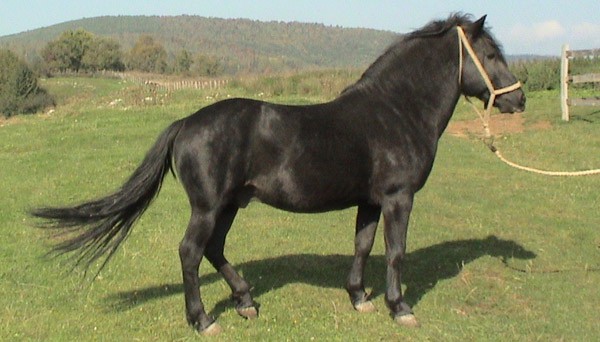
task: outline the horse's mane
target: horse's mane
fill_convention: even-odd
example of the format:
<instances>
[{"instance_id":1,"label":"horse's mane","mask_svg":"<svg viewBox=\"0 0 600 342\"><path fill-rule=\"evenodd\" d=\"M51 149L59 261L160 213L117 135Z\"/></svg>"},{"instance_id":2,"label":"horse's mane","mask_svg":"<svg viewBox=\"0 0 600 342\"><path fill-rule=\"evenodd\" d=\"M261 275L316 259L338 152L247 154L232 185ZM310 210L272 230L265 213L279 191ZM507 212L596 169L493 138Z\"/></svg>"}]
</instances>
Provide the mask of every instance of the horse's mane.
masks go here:
<instances>
[{"instance_id":1,"label":"horse's mane","mask_svg":"<svg viewBox=\"0 0 600 342\"><path fill-rule=\"evenodd\" d=\"M473 23L472 16L468 14L454 13L449 16L446 20L438 20L430 22L423 27L407 34L402 35L386 49L384 53L377 58L366 70L362 75L359 81L345 89L343 93L353 89L359 88L365 84L381 84L381 78L386 76L385 70L389 70L390 66L394 65L397 61L397 56L401 55L405 50L409 48L411 41L422 38L438 37L459 26L466 26ZM498 52L498 57L503 59L501 46L494 39L487 29L484 29L481 38L486 40L487 43Z\"/></svg>"},{"instance_id":2,"label":"horse's mane","mask_svg":"<svg viewBox=\"0 0 600 342\"><path fill-rule=\"evenodd\" d=\"M426 37L439 36L444 34L448 31L458 26L465 26L473 23L472 17L470 14L454 13L447 20L441 21L433 21L422 28L411 33L405 36L405 40ZM485 27L479 38L485 40L487 44L497 51L498 57L504 59L502 51L502 47L496 40L490 32L488 28Z\"/></svg>"},{"instance_id":3,"label":"horse's mane","mask_svg":"<svg viewBox=\"0 0 600 342\"><path fill-rule=\"evenodd\" d=\"M449 30L454 28L457 26L463 26L473 23L472 16L468 14L454 13L449 16L447 20L439 20L430 22L420 29L414 31L410 33L403 36L401 40L408 40L416 38L436 36L442 35ZM397 43L391 46L392 49Z\"/></svg>"}]
</instances>

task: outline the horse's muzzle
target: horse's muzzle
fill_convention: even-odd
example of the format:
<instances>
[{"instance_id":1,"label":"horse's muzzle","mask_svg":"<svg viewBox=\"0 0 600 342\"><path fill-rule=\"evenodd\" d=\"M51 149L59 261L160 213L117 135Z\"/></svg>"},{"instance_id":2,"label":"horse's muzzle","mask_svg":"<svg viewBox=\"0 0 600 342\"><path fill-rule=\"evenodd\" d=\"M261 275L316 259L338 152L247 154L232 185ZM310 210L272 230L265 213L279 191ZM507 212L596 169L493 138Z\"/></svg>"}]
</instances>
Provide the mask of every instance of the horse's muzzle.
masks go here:
<instances>
[{"instance_id":1,"label":"horse's muzzle","mask_svg":"<svg viewBox=\"0 0 600 342\"><path fill-rule=\"evenodd\" d=\"M500 95L495 100L494 106L498 108L501 113L520 113L525 110L526 98L524 92L519 89L512 92Z\"/></svg>"}]
</instances>

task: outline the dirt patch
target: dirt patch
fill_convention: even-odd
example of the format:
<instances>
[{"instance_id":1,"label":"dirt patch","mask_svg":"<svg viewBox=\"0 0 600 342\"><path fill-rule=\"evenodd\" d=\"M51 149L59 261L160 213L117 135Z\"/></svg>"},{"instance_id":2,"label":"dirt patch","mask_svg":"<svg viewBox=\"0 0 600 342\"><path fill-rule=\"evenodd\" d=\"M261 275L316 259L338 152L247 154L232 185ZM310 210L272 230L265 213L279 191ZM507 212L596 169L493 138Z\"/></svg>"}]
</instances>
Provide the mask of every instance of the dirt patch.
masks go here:
<instances>
[{"instance_id":1,"label":"dirt patch","mask_svg":"<svg viewBox=\"0 0 600 342\"><path fill-rule=\"evenodd\" d=\"M491 133L496 136L500 136L508 134L521 133L527 130L539 130L548 129L551 127L551 123L547 121L538 122L527 127L525 127L525 120L522 113L517 113L513 114L499 114L491 116L489 125ZM447 129L448 134L460 137L467 137L471 136L482 137L484 136L483 122L479 119L472 119L474 120L462 121L454 121L450 123Z\"/></svg>"},{"instance_id":2,"label":"dirt patch","mask_svg":"<svg viewBox=\"0 0 600 342\"><path fill-rule=\"evenodd\" d=\"M7 118L3 116L0 116L0 127L3 127L13 123L17 122L17 119L13 117L11 118Z\"/></svg>"}]
</instances>

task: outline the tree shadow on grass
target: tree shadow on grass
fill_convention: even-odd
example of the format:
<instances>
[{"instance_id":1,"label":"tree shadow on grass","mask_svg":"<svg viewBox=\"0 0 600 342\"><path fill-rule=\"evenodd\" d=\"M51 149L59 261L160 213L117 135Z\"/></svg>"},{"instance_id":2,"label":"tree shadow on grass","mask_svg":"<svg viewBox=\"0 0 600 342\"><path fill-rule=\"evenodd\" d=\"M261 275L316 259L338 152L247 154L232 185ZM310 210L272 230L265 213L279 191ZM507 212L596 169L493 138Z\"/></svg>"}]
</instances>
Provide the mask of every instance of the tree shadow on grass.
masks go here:
<instances>
[{"instance_id":1,"label":"tree shadow on grass","mask_svg":"<svg viewBox=\"0 0 600 342\"><path fill-rule=\"evenodd\" d=\"M404 264L403 280L406 285L405 300L409 305L414 306L430 291L434 288L439 281L457 276L465 265L484 256L499 257L505 264L508 259L533 259L537 255L513 241L500 239L494 236L490 236L484 239L469 239L444 242L407 253ZM254 287L251 295L260 303L260 297L264 294L293 283L300 283L329 288L343 288L353 257L349 255L294 254L246 262L236 267ZM106 298L112 308L122 312L150 301L178 294L183 294L183 287L181 283L156 286L117 293ZM365 273L365 282L367 286L372 285L373 291L372 297L376 297L385 293L385 256L375 255L370 257ZM224 298L216 304L210 314L217 317L234 304L228 298ZM204 285L223 280L219 273L214 272L201 276L200 283Z\"/></svg>"}]
</instances>

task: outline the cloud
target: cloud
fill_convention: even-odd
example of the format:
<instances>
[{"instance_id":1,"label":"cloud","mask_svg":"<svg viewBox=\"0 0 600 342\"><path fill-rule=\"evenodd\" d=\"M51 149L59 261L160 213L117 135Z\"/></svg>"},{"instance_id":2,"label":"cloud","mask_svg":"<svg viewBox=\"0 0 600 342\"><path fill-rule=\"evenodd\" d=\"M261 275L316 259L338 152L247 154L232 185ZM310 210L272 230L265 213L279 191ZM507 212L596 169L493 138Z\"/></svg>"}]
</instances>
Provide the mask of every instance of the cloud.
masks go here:
<instances>
[{"instance_id":1,"label":"cloud","mask_svg":"<svg viewBox=\"0 0 600 342\"><path fill-rule=\"evenodd\" d=\"M600 24L596 24L587 22L583 22L577 24L570 28L568 33L568 37L564 42L569 44L571 49L595 49L600 48Z\"/></svg>"},{"instance_id":2,"label":"cloud","mask_svg":"<svg viewBox=\"0 0 600 342\"><path fill-rule=\"evenodd\" d=\"M546 40L558 38L564 35L566 31L558 21L552 20L553 21L548 21L536 24L533 25L533 34L537 39L542 40Z\"/></svg>"},{"instance_id":3,"label":"cloud","mask_svg":"<svg viewBox=\"0 0 600 342\"><path fill-rule=\"evenodd\" d=\"M543 22L521 23L515 24L506 31L502 38L506 51L513 54L527 53L553 55L559 55L562 44L569 44L571 49L587 49L600 48L600 24L588 22L578 22L572 25L564 25L556 20L548 20Z\"/></svg>"},{"instance_id":4,"label":"cloud","mask_svg":"<svg viewBox=\"0 0 600 342\"><path fill-rule=\"evenodd\" d=\"M573 34L586 37L594 37L600 35L600 24L596 24L585 22L583 22L573 27L572 32L573 30Z\"/></svg>"},{"instance_id":5,"label":"cloud","mask_svg":"<svg viewBox=\"0 0 600 342\"><path fill-rule=\"evenodd\" d=\"M543 22L519 23L514 25L508 29L504 35L503 42L507 52L515 54L527 53L551 55L559 54L562 44L569 41L570 30L566 28L557 20L548 20Z\"/></svg>"},{"instance_id":6,"label":"cloud","mask_svg":"<svg viewBox=\"0 0 600 342\"><path fill-rule=\"evenodd\" d=\"M565 28L556 20L551 20L543 22L530 24L532 25L517 24L512 27L510 31L510 35L515 41L526 42L537 42L555 39L562 37L566 32Z\"/></svg>"}]
</instances>

